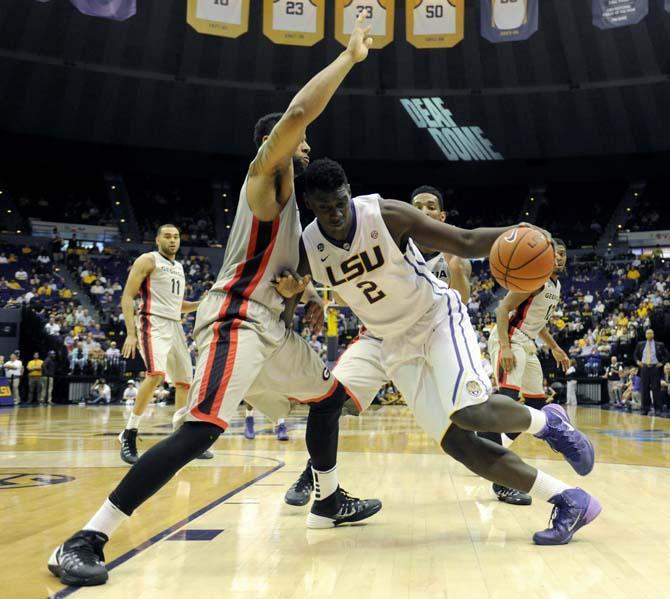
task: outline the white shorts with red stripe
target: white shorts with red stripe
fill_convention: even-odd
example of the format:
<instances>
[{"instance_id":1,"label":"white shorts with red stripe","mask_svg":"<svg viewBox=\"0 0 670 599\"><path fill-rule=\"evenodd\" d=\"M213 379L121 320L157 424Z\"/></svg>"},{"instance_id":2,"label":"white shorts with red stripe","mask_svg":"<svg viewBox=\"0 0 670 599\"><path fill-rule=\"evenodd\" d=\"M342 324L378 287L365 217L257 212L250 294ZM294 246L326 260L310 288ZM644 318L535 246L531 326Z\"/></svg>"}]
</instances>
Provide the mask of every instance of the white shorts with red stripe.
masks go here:
<instances>
[{"instance_id":1,"label":"white shorts with red stripe","mask_svg":"<svg viewBox=\"0 0 670 599\"><path fill-rule=\"evenodd\" d=\"M515 358L515 367L510 371L505 371L502 367L500 360L500 344L497 329L494 328L489 339L488 347L491 358L491 362L494 367L496 381L499 388L508 390L523 394L524 398L533 399L545 399L542 368L537 355L537 348L533 340L517 329L514 329L510 339L510 347Z\"/></svg>"},{"instance_id":2,"label":"white shorts with red stripe","mask_svg":"<svg viewBox=\"0 0 670 599\"><path fill-rule=\"evenodd\" d=\"M225 429L232 418L236 417L239 403L244 400L274 420L287 416L294 402L309 403L326 399L336 390L337 382L318 356L302 338L293 331L287 329L274 312L262 305L234 294L211 291L199 306L194 333L198 351L194 381L189 394L188 406L181 415L182 420L211 422Z\"/></svg>"},{"instance_id":3,"label":"white shorts with red stripe","mask_svg":"<svg viewBox=\"0 0 670 599\"><path fill-rule=\"evenodd\" d=\"M185 336L181 322L154 315L140 314L136 322L138 334L138 342L140 353L145 363L148 375L162 375L167 381L177 385L190 386L193 378L193 370Z\"/></svg>"},{"instance_id":4,"label":"white shorts with red stripe","mask_svg":"<svg viewBox=\"0 0 670 599\"><path fill-rule=\"evenodd\" d=\"M487 401L491 388L490 382L483 368L477 338L459 294L453 290L448 290L423 317L401 336L379 340L364 334L344 352L333 371L359 409L367 409L383 382L392 380L413 412L417 422L433 439L440 443L451 423L451 415L458 410Z\"/></svg>"}]
</instances>

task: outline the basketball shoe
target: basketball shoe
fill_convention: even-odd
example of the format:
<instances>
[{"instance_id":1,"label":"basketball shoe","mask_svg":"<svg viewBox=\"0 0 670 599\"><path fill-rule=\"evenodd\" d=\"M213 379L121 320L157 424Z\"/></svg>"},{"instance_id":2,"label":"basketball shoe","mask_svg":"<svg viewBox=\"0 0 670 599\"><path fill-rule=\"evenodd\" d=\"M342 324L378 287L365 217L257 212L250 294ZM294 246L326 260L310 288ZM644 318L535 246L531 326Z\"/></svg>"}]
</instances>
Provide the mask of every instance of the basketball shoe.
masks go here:
<instances>
[{"instance_id":1,"label":"basketball shoe","mask_svg":"<svg viewBox=\"0 0 670 599\"><path fill-rule=\"evenodd\" d=\"M48 561L48 569L55 576L59 578L63 584L74 586L91 586L105 584L108 579L108 573L104 562L105 560L103 550L108 538L104 533L86 530L80 530L54 550Z\"/></svg>"},{"instance_id":2,"label":"basketball shoe","mask_svg":"<svg viewBox=\"0 0 670 599\"><path fill-rule=\"evenodd\" d=\"M500 485L494 483L492 486L493 491L496 495L499 501L512 505L531 505L532 501L532 497L530 495L508 487Z\"/></svg>"},{"instance_id":3,"label":"basketball shoe","mask_svg":"<svg viewBox=\"0 0 670 599\"><path fill-rule=\"evenodd\" d=\"M198 456L195 458L202 460L213 459L214 455L213 452L209 451L210 450L206 450L203 452Z\"/></svg>"},{"instance_id":4,"label":"basketball shoe","mask_svg":"<svg viewBox=\"0 0 670 599\"><path fill-rule=\"evenodd\" d=\"M574 428L566 412L560 405L550 404L541 408L548 420L543 430L539 432L535 436L546 441L553 450L562 454L566 460L578 474L584 476L590 473L594 466L594 448L587 436Z\"/></svg>"},{"instance_id":5,"label":"basketball shoe","mask_svg":"<svg viewBox=\"0 0 670 599\"><path fill-rule=\"evenodd\" d=\"M296 482L288 489L285 495L285 503L294 506L303 506L307 504L311 498L311 494L314 489L314 484L311 464L311 460L308 460L306 468L300 475Z\"/></svg>"},{"instance_id":6,"label":"basketball shoe","mask_svg":"<svg viewBox=\"0 0 670 599\"><path fill-rule=\"evenodd\" d=\"M539 545L557 545L569 543L576 532L582 527L590 523L600 514L602 507L598 500L579 488L572 488L564 491L548 500L554 505L550 521L550 527L542 531L536 532L533 537L533 541Z\"/></svg>"},{"instance_id":7,"label":"basketball shoe","mask_svg":"<svg viewBox=\"0 0 670 599\"><path fill-rule=\"evenodd\" d=\"M281 441L288 441L289 437L287 429L286 424L282 422L277 427L276 435L278 440Z\"/></svg>"},{"instance_id":8,"label":"basketball shoe","mask_svg":"<svg viewBox=\"0 0 670 599\"><path fill-rule=\"evenodd\" d=\"M250 440L255 438L254 421L254 416L249 416L245 418L245 425L244 434L245 438L250 439Z\"/></svg>"},{"instance_id":9,"label":"basketball shoe","mask_svg":"<svg viewBox=\"0 0 670 599\"><path fill-rule=\"evenodd\" d=\"M138 432L137 429L125 429L118 437L119 441L121 444L120 457L125 462L132 465L138 461L137 442L137 436Z\"/></svg>"},{"instance_id":10,"label":"basketball shoe","mask_svg":"<svg viewBox=\"0 0 670 599\"><path fill-rule=\"evenodd\" d=\"M307 519L307 527L311 529L321 529L334 527L343 524L359 522L372 516L381 510L383 504L377 499L361 499L353 497L339 486L332 496L320 501L314 501Z\"/></svg>"}]
</instances>

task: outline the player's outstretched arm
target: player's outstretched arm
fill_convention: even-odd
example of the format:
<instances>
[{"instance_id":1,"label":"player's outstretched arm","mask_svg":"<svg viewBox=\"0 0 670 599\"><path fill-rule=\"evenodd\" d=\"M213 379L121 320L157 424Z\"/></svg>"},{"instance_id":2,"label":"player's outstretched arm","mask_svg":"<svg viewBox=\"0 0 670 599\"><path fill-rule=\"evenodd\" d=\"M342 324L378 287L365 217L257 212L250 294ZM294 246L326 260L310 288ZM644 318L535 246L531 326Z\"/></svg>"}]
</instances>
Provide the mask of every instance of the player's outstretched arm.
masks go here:
<instances>
[{"instance_id":1,"label":"player's outstretched arm","mask_svg":"<svg viewBox=\"0 0 670 599\"><path fill-rule=\"evenodd\" d=\"M134 358L137 345L137 338L134 319L134 299L139 292L142 284L155 268L155 262L153 258L150 254L144 254L136 259L131 269L122 294L121 303L126 329L126 338L122 350L122 354L124 358Z\"/></svg>"},{"instance_id":2,"label":"player's outstretched arm","mask_svg":"<svg viewBox=\"0 0 670 599\"><path fill-rule=\"evenodd\" d=\"M528 293L521 293L509 291L497 307L495 312L496 318L496 326L498 334L500 349L500 362L504 370L508 372L514 369L516 360L510 346L510 341L508 333L509 329L509 314L514 310L532 294Z\"/></svg>"},{"instance_id":3,"label":"player's outstretched arm","mask_svg":"<svg viewBox=\"0 0 670 599\"><path fill-rule=\"evenodd\" d=\"M449 286L460 293L462 302L467 304L470 298L471 292L471 277L472 267L469 260L455 256L449 256L447 262L449 270Z\"/></svg>"},{"instance_id":4,"label":"player's outstretched arm","mask_svg":"<svg viewBox=\"0 0 670 599\"><path fill-rule=\"evenodd\" d=\"M486 228L482 227L472 230L463 229L437 221L425 215L419 210L403 202L395 200L382 200L380 204L382 216L389 230L399 245L403 246L408 236L420 245L434 250L449 253L464 258L475 258L488 256L490 249L497 238L502 234L518 225L503 227Z\"/></svg>"},{"instance_id":5,"label":"player's outstretched arm","mask_svg":"<svg viewBox=\"0 0 670 599\"><path fill-rule=\"evenodd\" d=\"M563 371L566 372L570 365L570 360L567 354L562 350L553 337L546 326L538 333L541 340L549 347L558 367L559 365Z\"/></svg>"},{"instance_id":6,"label":"player's outstretched arm","mask_svg":"<svg viewBox=\"0 0 670 599\"><path fill-rule=\"evenodd\" d=\"M369 27L365 28L363 24L364 19L362 13L357 20L347 47L333 62L315 76L298 92L281 118L259 150L249 169L249 180L247 184L248 201L255 216L264 221L272 220L278 215L289 196L283 198L276 192L281 186L282 178L290 174L292 189L292 158L301 142L305 139L306 129L324 110L340 85L353 66L367 57L372 41ZM272 195L267 193L268 182L275 191Z\"/></svg>"}]
</instances>

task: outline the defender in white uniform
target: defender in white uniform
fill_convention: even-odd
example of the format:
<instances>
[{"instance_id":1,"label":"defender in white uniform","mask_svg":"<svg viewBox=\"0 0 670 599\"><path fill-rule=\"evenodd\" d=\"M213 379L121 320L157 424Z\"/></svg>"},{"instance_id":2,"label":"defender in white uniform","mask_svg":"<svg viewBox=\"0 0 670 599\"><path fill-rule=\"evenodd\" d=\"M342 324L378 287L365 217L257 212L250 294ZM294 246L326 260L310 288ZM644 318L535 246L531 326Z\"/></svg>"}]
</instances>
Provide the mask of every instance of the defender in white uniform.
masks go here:
<instances>
[{"instance_id":1,"label":"defender in white uniform","mask_svg":"<svg viewBox=\"0 0 670 599\"><path fill-rule=\"evenodd\" d=\"M142 254L133 264L122 295L122 306L127 333L122 352L125 358L133 358L138 347L146 366L146 377L138 389L137 397L125 429L119 436L121 447L120 456L126 463L133 464L138 460L136 438L141 420L157 386L165 379L175 385L175 409L184 408L192 379L192 365L181 321L182 314L196 311L199 302L184 301L186 282L182 265L175 258L180 246L180 232L174 225L165 224L158 228L156 237L157 251ZM135 315L134 298L140 293L139 311ZM200 457L209 458L212 454L206 454Z\"/></svg>"},{"instance_id":2,"label":"defender in white uniform","mask_svg":"<svg viewBox=\"0 0 670 599\"><path fill-rule=\"evenodd\" d=\"M299 224L293 179L308 163L309 147L306 141L306 127L320 115L352 67L366 58L373 41L359 19L346 50L302 88L284 113L267 115L258 121L253 136L259 151L249 168L219 279L198 310L195 334L199 352L194 383L190 391L189 404L180 415L186 421L172 434L145 452L120 482L90 521L79 531L54 550L48 562L49 571L65 584L79 586L105 584L108 578L103 551L112 533L143 503L169 481L184 466L210 447L226 429L232 411L244 397L251 402L250 392L273 391L276 404L288 404L290 397L310 403L306 440L315 469L317 498L310 511L308 526L323 527L364 520L382 509L379 500L362 500L351 496L338 487L336 465L339 415L346 396L344 390L318 360L280 319L283 307L269 285L274 274L268 268L291 269L298 265ZM323 323L323 311L315 302L314 321Z\"/></svg>"},{"instance_id":3,"label":"defender in white uniform","mask_svg":"<svg viewBox=\"0 0 670 599\"><path fill-rule=\"evenodd\" d=\"M409 237L426 247L467 257L486 256L496 238L509 228L465 230L438 223L405 204L371 195L352 199L346 176L339 164L327 159L314 162L305 173L305 201L318 217L305 229L298 276L282 276L276 288L287 297L303 292L305 275L310 274L318 281L331 287L350 307L372 335L383 340L358 359L360 373L370 372L373 366L394 381L421 426L449 454L476 473L492 481L529 491L556 505L559 511L550 529L536 533L533 540L539 544L563 544L569 542L576 529L595 519L601 507L593 497L529 466L509 450L479 437L472 431L491 429L501 432L512 426L518 432L532 432L562 454L579 474L589 474L594 464L593 448L588 439L571 425L566 413L558 406L547 406L541 411L521 405L502 395L490 395L490 386L480 360L478 342L459 294L434 278L422 261L408 257L404 250ZM340 380L363 409L367 390L354 376Z\"/></svg>"}]
</instances>

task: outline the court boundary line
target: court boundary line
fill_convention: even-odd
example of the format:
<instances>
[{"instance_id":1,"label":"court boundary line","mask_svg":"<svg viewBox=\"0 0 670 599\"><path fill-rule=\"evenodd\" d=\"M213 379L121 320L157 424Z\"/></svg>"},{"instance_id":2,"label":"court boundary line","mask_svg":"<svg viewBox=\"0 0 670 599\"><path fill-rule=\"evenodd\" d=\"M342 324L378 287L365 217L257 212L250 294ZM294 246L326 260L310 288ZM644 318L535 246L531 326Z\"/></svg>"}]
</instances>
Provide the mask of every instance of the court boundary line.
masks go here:
<instances>
[{"instance_id":1,"label":"court boundary line","mask_svg":"<svg viewBox=\"0 0 670 599\"><path fill-rule=\"evenodd\" d=\"M263 458L277 462L275 466L260 475L233 489L227 493L187 516L183 519L151 537L136 547L127 551L105 566L109 572L136 556L199 517L225 502L232 497L279 470L286 465L284 461L273 458L262 456ZM82 587L70 586L56 592L56 593L49 595L47 599L61 599L69 596L81 589L89 588L91 587Z\"/></svg>"}]
</instances>

